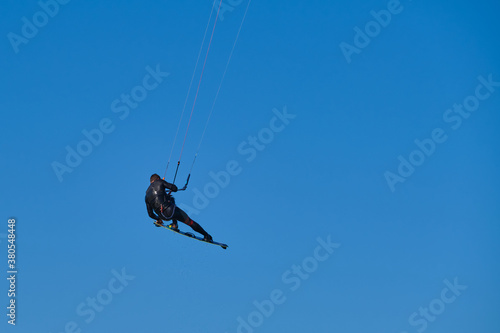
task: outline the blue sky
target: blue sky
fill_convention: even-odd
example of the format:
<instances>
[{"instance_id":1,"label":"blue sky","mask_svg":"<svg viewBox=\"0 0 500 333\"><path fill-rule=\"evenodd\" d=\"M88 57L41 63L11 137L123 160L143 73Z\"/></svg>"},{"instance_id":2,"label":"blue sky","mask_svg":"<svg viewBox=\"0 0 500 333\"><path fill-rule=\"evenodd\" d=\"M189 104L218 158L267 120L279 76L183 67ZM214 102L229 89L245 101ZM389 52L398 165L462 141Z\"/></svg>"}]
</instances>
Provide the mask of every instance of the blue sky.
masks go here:
<instances>
[{"instance_id":1,"label":"blue sky","mask_svg":"<svg viewBox=\"0 0 500 333\"><path fill-rule=\"evenodd\" d=\"M229 244L227 251L152 226L143 199L152 172L163 174L213 2L171 1L112 3L44 0L2 3L0 16L2 92L1 153L1 212L0 245L2 256L0 291L2 332L268 332L498 332L499 288L499 156L498 135L500 96L499 4L495 1L446 3L420 0L327 2L323 1L251 2L187 190L176 194L176 200L218 241ZM217 23L181 163L177 184L183 186L248 2L223 0L223 17ZM7 219L16 218L17 234L16 327L7 324ZM185 116L171 163L175 166L188 120ZM166 180L172 180L175 167L169 167ZM128 94L137 100L124 101ZM194 98L190 95L187 114Z\"/></svg>"}]
</instances>

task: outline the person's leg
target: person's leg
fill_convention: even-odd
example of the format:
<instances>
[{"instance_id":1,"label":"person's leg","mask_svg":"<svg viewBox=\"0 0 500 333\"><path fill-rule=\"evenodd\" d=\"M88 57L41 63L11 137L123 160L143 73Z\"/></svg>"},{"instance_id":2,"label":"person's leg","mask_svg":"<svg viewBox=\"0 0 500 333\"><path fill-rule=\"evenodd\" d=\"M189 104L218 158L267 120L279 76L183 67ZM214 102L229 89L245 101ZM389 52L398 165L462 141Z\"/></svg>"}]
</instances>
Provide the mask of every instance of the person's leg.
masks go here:
<instances>
[{"instance_id":1,"label":"person's leg","mask_svg":"<svg viewBox=\"0 0 500 333\"><path fill-rule=\"evenodd\" d=\"M184 211L177 207L175 207L175 211L173 216L173 220L176 221L178 220L186 224L192 228L195 231L203 235L206 240L212 240L212 237L196 222L191 219Z\"/></svg>"},{"instance_id":2,"label":"person's leg","mask_svg":"<svg viewBox=\"0 0 500 333\"><path fill-rule=\"evenodd\" d=\"M178 229L178 224L176 219L172 219L172 223L170 225L171 228L177 231Z\"/></svg>"}]
</instances>

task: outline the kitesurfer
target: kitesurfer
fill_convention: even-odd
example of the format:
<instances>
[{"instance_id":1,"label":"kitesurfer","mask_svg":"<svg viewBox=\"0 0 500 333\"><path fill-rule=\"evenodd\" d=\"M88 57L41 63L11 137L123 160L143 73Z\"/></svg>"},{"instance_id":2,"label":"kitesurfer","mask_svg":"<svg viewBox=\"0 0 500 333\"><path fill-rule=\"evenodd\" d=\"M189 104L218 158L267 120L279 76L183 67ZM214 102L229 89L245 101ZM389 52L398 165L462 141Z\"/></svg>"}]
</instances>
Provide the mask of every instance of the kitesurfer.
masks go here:
<instances>
[{"instance_id":1,"label":"kitesurfer","mask_svg":"<svg viewBox=\"0 0 500 333\"><path fill-rule=\"evenodd\" d=\"M159 174L153 174L150 178L150 185L147 190L145 200L147 208L148 214L152 219L156 220L155 224L158 226L163 224L163 220L168 221L172 221L170 227L175 230L178 230L178 220L188 225L195 231L203 235L205 241L212 241L212 236L205 231L199 224L191 219L185 212L175 205L175 201L171 194L171 192L177 192L178 188L175 184L171 184L160 178ZM170 192L166 193L167 188Z\"/></svg>"}]
</instances>

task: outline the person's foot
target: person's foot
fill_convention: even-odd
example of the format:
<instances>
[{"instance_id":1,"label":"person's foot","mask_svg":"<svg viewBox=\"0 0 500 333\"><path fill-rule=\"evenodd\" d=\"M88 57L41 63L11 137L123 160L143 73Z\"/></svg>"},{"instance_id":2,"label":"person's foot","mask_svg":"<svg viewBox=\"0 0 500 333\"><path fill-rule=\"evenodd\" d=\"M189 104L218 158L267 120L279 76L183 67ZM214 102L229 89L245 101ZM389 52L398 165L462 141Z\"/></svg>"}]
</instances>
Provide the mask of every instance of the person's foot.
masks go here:
<instances>
[{"instance_id":1,"label":"person's foot","mask_svg":"<svg viewBox=\"0 0 500 333\"><path fill-rule=\"evenodd\" d=\"M205 235L204 236L203 240L208 242L212 242L213 240L211 235L207 234Z\"/></svg>"},{"instance_id":2,"label":"person's foot","mask_svg":"<svg viewBox=\"0 0 500 333\"><path fill-rule=\"evenodd\" d=\"M157 220L159 221L155 221L154 223L156 227L159 227L163 225L163 221L161 220Z\"/></svg>"},{"instance_id":3,"label":"person's foot","mask_svg":"<svg viewBox=\"0 0 500 333\"><path fill-rule=\"evenodd\" d=\"M174 222L170 223L172 224L169 224L168 228L169 226L169 228L174 230L176 231L180 230L178 228L178 224Z\"/></svg>"}]
</instances>

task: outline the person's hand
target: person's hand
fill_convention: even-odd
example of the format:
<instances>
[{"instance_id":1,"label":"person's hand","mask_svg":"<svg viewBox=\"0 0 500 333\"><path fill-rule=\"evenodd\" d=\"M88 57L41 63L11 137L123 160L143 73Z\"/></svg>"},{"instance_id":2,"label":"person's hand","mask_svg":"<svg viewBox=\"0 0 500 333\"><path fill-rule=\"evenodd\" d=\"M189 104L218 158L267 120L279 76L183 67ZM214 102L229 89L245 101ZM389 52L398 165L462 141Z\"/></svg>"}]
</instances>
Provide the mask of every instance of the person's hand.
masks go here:
<instances>
[{"instance_id":1,"label":"person's hand","mask_svg":"<svg viewBox=\"0 0 500 333\"><path fill-rule=\"evenodd\" d=\"M173 192L177 192L178 191L178 187L174 184L172 184L172 188L171 191Z\"/></svg>"}]
</instances>

